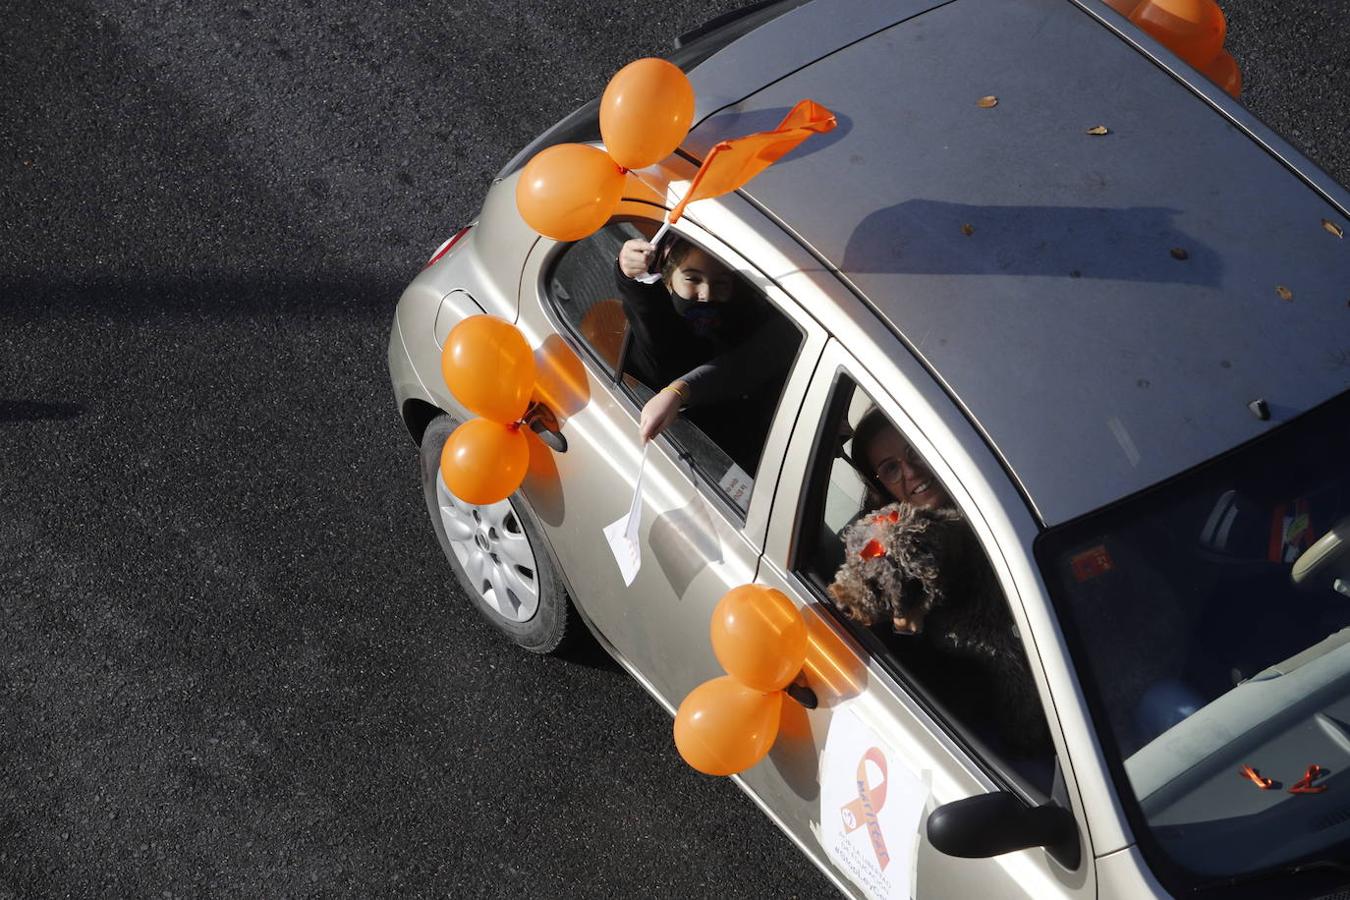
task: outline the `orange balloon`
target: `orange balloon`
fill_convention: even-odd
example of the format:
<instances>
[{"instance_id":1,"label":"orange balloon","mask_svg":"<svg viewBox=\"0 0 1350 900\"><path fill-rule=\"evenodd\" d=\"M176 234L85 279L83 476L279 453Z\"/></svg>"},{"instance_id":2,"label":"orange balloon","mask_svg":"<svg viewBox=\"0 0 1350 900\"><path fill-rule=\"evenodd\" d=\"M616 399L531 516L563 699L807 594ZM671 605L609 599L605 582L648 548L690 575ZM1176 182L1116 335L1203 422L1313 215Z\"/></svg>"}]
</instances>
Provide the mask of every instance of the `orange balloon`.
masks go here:
<instances>
[{"instance_id":1,"label":"orange balloon","mask_svg":"<svg viewBox=\"0 0 1350 900\"><path fill-rule=\"evenodd\" d=\"M714 609L711 624L711 642L716 657L726 671L746 686L761 691L781 690L801 671L807 650L807 629L801 614L789 599L780 591L760 585L748 584L733 589L725 594Z\"/></svg>"},{"instance_id":2,"label":"orange balloon","mask_svg":"<svg viewBox=\"0 0 1350 900\"><path fill-rule=\"evenodd\" d=\"M1215 59L1201 69L1202 73L1235 99L1239 97L1242 85L1242 75L1235 59L1226 51L1221 51Z\"/></svg>"},{"instance_id":3,"label":"orange balloon","mask_svg":"<svg viewBox=\"0 0 1350 900\"><path fill-rule=\"evenodd\" d=\"M1226 21L1215 0L1148 0L1138 7L1129 18L1195 68L1202 68L1222 51L1226 33Z\"/></svg>"},{"instance_id":4,"label":"orange balloon","mask_svg":"<svg viewBox=\"0 0 1350 900\"><path fill-rule=\"evenodd\" d=\"M475 315L464 319L451 330L444 344L441 359L443 378L454 396L472 412L498 423L507 424L519 420L525 413L534 385L536 372L533 354L526 340L515 326L495 316Z\"/></svg>"},{"instance_id":5,"label":"orange balloon","mask_svg":"<svg viewBox=\"0 0 1350 900\"><path fill-rule=\"evenodd\" d=\"M771 749L778 732L783 699L783 692L759 692L747 687L730 676L723 676L706 682L691 691L679 707L674 724L674 740L680 755L693 768L706 774L722 776L743 772L758 763Z\"/></svg>"},{"instance_id":6,"label":"orange balloon","mask_svg":"<svg viewBox=\"0 0 1350 900\"><path fill-rule=\"evenodd\" d=\"M440 462L441 473L448 489L464 502L477 505L491 504L505 499L519 488L529 468L529 446L525 433L519 426L502 424L481 418L475 418L463 423L452 432L443 447Z\"/></svg>"},{"instance_id":7,"label":"orange balloon","mask_svg":"<svg viewBox=\"0 0 1350 900\"><path fill-rule=\"evenodd\" d=\"M576 241L591 235L605 224L619 202L625 183L625 175L605 151L585 144L559 144L539 152L525 166L516 187L517 209L528 225L540 234L558 241Z\"/></svg>"},{"instance_id":8,"label":"orange balloon","mask_svg":"<svg viewBox=\"0 0 1350 900\"><path fill-rule=\"evenodd\" d=\"M612 77L602 96L599 117L601 133L607 152L619 165L629 169L637 169L651 165L669 156L686 137L693 119L695 102L694 90L689 80L677 66L660 58L643 58L628 64Z\"/></svg>"}]
</instances>

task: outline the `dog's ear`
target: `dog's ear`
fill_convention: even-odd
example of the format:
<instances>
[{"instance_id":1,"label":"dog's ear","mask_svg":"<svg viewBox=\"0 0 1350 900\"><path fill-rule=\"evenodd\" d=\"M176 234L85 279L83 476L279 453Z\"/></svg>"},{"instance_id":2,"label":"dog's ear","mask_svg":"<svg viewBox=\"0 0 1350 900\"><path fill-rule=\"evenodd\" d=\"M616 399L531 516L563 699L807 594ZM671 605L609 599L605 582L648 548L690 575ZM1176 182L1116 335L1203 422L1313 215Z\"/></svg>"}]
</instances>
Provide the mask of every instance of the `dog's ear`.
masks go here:
<instances>
[{"instance_id":1,"label":"dog's ear","mask_svg":"<svg viewBox=\"0 0 1350 900\"><path fill-rule=\"evenodd\" d=\"M850 604L850 594L840 581L835 581L828 586L827 592L839 607L847 608Z\"/></svg>"},{"instance_id":2,"label":"dog's ear","mask_svg":"<svg viewBox=\"0 0 1350 900\"><path fill-rule=\"evenodd\" d=\"M869 626L878 622L886 606L877 592L877 585L860 569L864 566L861 560L848 562L839 570L834 581L827 589L837 608L853 621Z\"/></svg>"}]
</instances>

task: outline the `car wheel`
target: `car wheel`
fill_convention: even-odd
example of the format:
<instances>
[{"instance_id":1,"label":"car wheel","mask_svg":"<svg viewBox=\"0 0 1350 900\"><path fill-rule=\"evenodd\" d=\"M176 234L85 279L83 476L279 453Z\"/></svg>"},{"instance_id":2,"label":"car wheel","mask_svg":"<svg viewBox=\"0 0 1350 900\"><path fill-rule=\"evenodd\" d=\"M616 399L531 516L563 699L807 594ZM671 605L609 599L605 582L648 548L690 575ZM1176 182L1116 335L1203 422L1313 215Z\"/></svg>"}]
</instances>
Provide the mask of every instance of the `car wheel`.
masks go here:
<instances>
[{"instance_id":1,"label":"car wheel","mask_svg":"<svg viewBox=\"0 0 1350 900\"><path fill-rule=\"evenodd\" d=\"M466 503L449 492L440 473L439 461L444 443L460 422L447 415L440 415L427 426L421 446L421 476L424 496L437 540L467 598L490 623L516 644L534 653L554 653L579 626L536 517L519 493L495 504L477 505Z\"/></svg>"}]
</instances>

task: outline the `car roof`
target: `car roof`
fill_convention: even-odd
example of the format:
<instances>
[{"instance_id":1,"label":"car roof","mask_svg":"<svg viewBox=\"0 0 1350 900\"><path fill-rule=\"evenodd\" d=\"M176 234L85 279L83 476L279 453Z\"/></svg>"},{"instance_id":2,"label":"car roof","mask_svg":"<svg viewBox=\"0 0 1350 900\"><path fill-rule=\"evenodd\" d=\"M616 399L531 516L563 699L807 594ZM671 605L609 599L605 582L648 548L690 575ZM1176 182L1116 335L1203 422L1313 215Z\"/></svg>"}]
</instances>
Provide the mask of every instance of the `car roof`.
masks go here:
<instances>
[{"instance_id":1,"label":"car roof","mask_svg":"<svg viewBox=\"0 0 1350 900\"><path fill-rule=\"evenodd\" d=\"M1046 525L1061 522L1157 483L1261 434L1350 387L1350 246L1322 222L1348 230L1346 192L1320 193L1294 168L1317 171L1294 153L1282 160L1255 138L1265 129L1253 120L1243 127L1071 0L923 3L845 5L824 0L787 13L693 71L701 118L683 148L699 159L716 141L771 127L799 100L809 96L838 114L837 130L811 139L742 190L852 286L936 377L988 438ZM1271 417L1262 422L1248 406L1265 400Z\"/></svg>"}]
</instances>

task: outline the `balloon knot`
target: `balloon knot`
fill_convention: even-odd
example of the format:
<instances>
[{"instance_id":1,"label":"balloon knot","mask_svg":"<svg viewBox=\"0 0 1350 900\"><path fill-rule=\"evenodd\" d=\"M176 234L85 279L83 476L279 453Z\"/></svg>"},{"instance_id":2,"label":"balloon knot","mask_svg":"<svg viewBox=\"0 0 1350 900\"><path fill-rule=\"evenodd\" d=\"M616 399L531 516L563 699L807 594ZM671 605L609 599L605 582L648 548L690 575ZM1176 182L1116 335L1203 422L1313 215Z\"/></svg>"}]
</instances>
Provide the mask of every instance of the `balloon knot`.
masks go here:
<instances>
[{"instance_id":1,"label":"balloon knot","mask_svg":"<svg viewBox=\"0 0 1350 900\"><path fill-rule=\"evenodd\" d=\"M620 173L625 175L629 173L631 170L619 164L618 169Z\"/></svg>"},{"instance_id":2,"label":"balloon knot","mask_svg":"<svg viewBox=\"0 0 1350 900\"><path fill-rule=\"evenodd\" d=\"M514 432L519 430L523 423L523 420L518 420L508 424L506 426L508 430Z\"/></svg>"}]
</instances>

